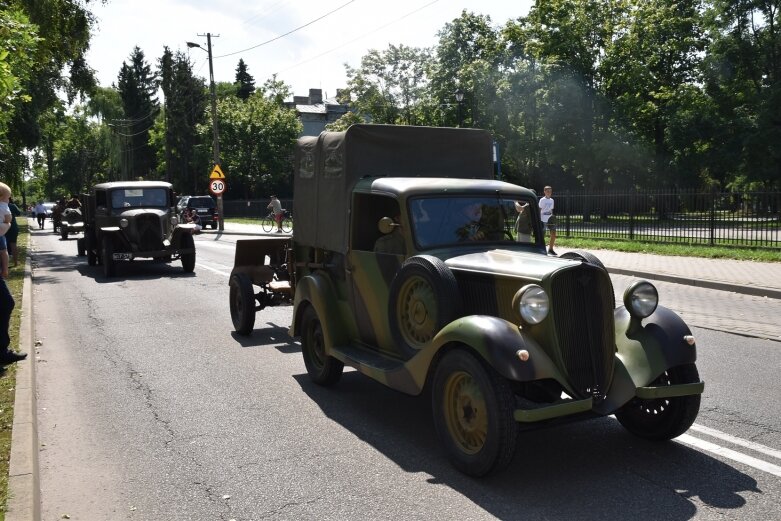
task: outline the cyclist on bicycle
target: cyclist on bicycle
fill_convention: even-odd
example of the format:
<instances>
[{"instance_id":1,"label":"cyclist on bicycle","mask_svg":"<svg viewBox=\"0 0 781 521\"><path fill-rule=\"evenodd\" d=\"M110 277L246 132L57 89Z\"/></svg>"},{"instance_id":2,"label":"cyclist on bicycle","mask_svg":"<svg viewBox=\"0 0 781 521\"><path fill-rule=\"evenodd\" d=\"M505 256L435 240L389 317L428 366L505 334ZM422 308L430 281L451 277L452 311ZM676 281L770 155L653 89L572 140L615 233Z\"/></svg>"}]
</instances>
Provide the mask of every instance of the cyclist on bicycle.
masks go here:
<instances>
[{"instance_id":1,"label":"cyclist on bicycle","mask_svg":"<svg viewBox=\"0 0 781 521\"><path fill-rule=\"evenodd\" d=\"M277 225L277 233L282 233L282 220L284 216L284 211L281 206L281 202L279 200L276 195L272 195L270 199L270 203L266 206L271 209L274 215L274 218Z\"/></svg>"}]
</instances>

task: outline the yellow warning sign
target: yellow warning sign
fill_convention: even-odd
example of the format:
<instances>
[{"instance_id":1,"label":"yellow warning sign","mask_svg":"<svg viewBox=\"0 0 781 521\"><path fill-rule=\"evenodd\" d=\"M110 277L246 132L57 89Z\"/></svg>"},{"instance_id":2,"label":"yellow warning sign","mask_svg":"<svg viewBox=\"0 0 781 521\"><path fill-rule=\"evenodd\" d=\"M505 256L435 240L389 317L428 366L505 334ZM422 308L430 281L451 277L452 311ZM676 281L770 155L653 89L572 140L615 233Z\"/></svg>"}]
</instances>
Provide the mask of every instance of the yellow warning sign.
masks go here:
<instances>
[{"instance_id":1,"label":"yellow warning sign","mask_svg":"<svg viewBox=\"0 0 781 521\"><path fill-rule=\"evenodd\" d=\"M225 179L225 176L221 169L219 165L215 165L210 175L210 179Z\"/></svg>"}]
</instances>

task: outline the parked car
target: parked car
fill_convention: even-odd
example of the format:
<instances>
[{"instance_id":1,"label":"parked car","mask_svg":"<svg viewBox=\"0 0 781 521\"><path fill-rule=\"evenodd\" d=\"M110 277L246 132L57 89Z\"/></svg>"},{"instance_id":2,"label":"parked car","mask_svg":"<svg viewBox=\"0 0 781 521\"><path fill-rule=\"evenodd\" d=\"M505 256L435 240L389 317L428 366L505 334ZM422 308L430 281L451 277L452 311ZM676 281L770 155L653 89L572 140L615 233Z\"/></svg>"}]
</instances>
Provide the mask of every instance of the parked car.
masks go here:
<instances>
[{"instance_id":1,"label":"parked car","mask_svg":"<svg viewBox=\"0 0 781 521\"><path fill-rule=\"evenodd\" d=\"M669 440L685 432L696 419L704 386L696 367L696 343L688 326L674 312L659 305L658 291L649 281L636 280L627 287L617 308L609 274L598 258L587 252L569 252L559 257L546 255L544 227L536 211L531 214L532 233L524 243L512 232L518 206L538 207L533 190L493 179L492 136L480 130L354 124L345 132L328 132L298 139L294 172L294 211L297 217L292 239L239 240L229 286L229 306L234 326L239 334L251 334L257 312L293 298L292 336L300 336L305 367L312 381L323 386L335 386L347 365L389 387L411 395L419 395L429 386L436 433L452 464L467 475L482 476L503 468L512 460L521 431L544 425L612 415L631 433L652 440Z\"/></svg>"},{"instance_id":2,"label":"parked car","mask_svg":"<svg viewBox=\"0 0 781 521\"><path fill-rule=\"evenodd\" d=\"M177 215L181 222L185 222L185 218L184 214L186 209L195 209L200 217L202 227L205 228L210 225L212 229L217 229L219 216L218 217L217 205L214 199L209 195L197 196L186 195L180 197L177 206Z\"/></svg>"},{"instance_id":3,"label":"parked car","mask_svg":"<svg viewBox=\"0 0 781 521\"><path fill-rule=\"evenodd\" d=\"M173 192L171 183L147 181L105 182L94 186L91 193L82 195L85 229L84 237L77 241L78 253L86 252L88 265L102 264L105 277L115 276L117 261L133 261L137 259L154 259L167 262L181 260L184 272L193 272L195 264L194 225L180 223L174 211Z\"/></svg>"}]
</instances>

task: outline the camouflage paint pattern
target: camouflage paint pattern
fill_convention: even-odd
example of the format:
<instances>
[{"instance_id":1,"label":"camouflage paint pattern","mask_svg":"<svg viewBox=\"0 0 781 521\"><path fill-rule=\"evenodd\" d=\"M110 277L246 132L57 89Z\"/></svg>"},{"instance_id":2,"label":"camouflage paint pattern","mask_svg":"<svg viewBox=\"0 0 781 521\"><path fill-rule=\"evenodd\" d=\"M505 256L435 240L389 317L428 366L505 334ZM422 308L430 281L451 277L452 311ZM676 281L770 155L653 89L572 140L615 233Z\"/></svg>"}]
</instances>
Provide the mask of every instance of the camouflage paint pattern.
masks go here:
<instances>
[{"instance_id":1,"label":"camouflage paint pattern","mask_svg":"<svg viewBox=\"0 0 781 521\"><path fill-rule=\"evenodd\" d=\"M348 249L341 264L318 268L318 262L300 263L297 269L294 316L290 334L296 337L300 327L299 321L306 306L313 306L321 320L328 354L389 387L413 395L421 393L438 355L454 346L464 346L477 354L502 377L519 382L554 380L573 400L558 401L530 410L517 410L515 416L518 421L540 421L558 416L580 413L586 408L597 414L610 414L636 396L638 388L647 386L670 367L696 361L696 348L683 341L690 330L677 315L663 307L641 322L631 318L624 307L615 309L609 277L600 270L595 280L603 281L599 305L608 309L607 319L612 318L611 331L611 376L600 400L585 396L575 388L563 365L553 315L536 326L523 325L518 310L512 305L515 294L526 284L539 284L550 294L552 276L570 270L594 273L598 268L574 260L549 257L533 247L516 246L508 242L501 246L475 243L424 251L443 260L456 276L469 313L446 325L412 357L406 357L394 342L388 312L390 287L405 257ZM444 194L502 192L502 196L529 196L532 192L506 183L484 180L406 178L380 178L359 180L355 190L394 196L399 202L408 256L419 254L409 233L409 214L406 204L409 197L440 192ZM324 257L333 254L296 243L296 258ZM518 355L519 350L527 350L529 357L523 362ZM683 392L697 392L697 386L689 386Z\"/></svg>"}]
</instances>

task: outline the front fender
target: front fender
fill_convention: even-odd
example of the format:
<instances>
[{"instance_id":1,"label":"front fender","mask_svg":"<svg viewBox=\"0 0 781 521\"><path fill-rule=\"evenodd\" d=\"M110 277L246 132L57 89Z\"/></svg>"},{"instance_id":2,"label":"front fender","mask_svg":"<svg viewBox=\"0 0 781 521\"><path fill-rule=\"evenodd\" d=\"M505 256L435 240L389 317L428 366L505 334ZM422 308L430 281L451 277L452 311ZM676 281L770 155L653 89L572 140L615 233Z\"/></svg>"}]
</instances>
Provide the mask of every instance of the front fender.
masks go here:
<instances>
[{"instance_id":1,"label":"front fender","mask_svg":"<svg viewBox=\"0 0 781 521\"><path fill-rule=\"evenodd\" d=\"M192 235L195 231L195 225L191 223L186 223L184 224L180 224L175 227L172 233L171 241L171 245L175 248L179 249L181 246L182 237L185 235Z\"/></svg>"},{"instance_id":2,"label":"front fender","mask_svg":"<svg viewBox=\"0 0 781 521\"><path fill-rule=\"evenodd\" d=\"M305 276L296 282L293 319L289 333L292 338L300 335L300 322L305 305L312 305L317 313L322 326L327 352L332 346L341 345L348 345L350 341L350 330L341 318L342 310L334 288L329 277L317 272Z\"/></svg>"},{"instance_id":3,"label":"front fender","mask_svg":"<svg viewBox=\"0 0 781 521\"><path fill-rule=\"evenodd\" d=\"M654 314L640 322L631 318L629 313L623 305L614 311L617 354L613 380L605 400L600 408L603 413L610 413L631 399L635 397L637 388L646 386L672 367L696 362L696 345L689 345L683 337L691 334L689 327L677 314L667 308L659 306Z\"/></svg>"},{"instance_id":4,"label":"front fender","mask_svg":"<svg viewBox=\"0 0 781 521\"><path fill-rule=\"evenodd\" d=\"M452 343L460 343L469 346L503 377L516 381L531 381L549 378L553 378L564 386L568 387L565 379L539 344L529 335L520 330L517 325L497 317L484 315L473 315L457 319L446 326L435 336L430 345L424 351L431 349L433 352L429 357L446 345ZM529 353L528 361L521 361L517 355L517 350L526 349Z\"/></svg>"}]
</instances>

